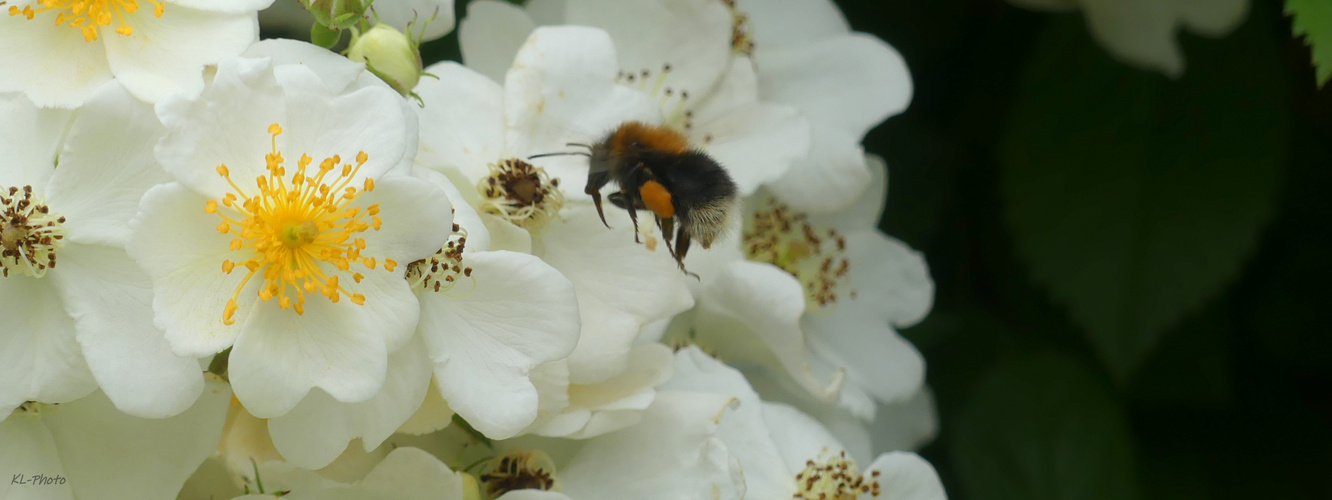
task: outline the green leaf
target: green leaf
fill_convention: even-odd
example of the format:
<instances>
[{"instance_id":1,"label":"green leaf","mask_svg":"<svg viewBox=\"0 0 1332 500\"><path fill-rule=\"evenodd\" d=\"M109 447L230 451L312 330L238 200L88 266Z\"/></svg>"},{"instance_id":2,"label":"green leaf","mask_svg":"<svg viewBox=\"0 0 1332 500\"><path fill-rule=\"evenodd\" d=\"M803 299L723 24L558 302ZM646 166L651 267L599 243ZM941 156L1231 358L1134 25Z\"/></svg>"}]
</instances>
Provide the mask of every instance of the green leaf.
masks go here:
<instances>
[{"instance_id":1,"label":"green leaf","mask_svg":"<svg viewBox=\"0 0 1332 500\"><path fill-rule=\"evenodd\" d=\"M1287 14L1293 16L1292 31L1295 36L1303 36L1311 47L1312 62L1316 69L1316 79L1320 88L1332 75L1332 2L1325 0L1286 0L1285 10Z\"/></svg>"},{"instance_id":2,"label":"green leaf","mask_svg":"<svg viewBox=\"0 0 1332 500\"><path fill-rule=\"evenodd\" d=\"M951 455L967 498L978 500L1136 500L1140 495L1131 435L1120 408L1106 386L1076 361L1062 355L1043 354L1014 357L1001 362L980 379L952 426Z\"/></svg>"},{"instance_id":3,"label":"green leaf","mask_svg":"<svg viewBox=\"0 0 1332 500\"><path fill-rule=\"evenodd\" d=\"M1088 37L1080 19L1065 16L1052 22L1039 41L1026 73L1000 149L1005 214L1019 253L1035 277L1069 311L1118 380L1125 381L1162 332L1218 292L1235 276L1272 211L1286 154L1288 117L1280 46L1261 30L1262 23L1253 21L1222 41L1188 40L1190 68L1178 82L1122 66L1109 59Z\"/></svg>"}]
</instances>

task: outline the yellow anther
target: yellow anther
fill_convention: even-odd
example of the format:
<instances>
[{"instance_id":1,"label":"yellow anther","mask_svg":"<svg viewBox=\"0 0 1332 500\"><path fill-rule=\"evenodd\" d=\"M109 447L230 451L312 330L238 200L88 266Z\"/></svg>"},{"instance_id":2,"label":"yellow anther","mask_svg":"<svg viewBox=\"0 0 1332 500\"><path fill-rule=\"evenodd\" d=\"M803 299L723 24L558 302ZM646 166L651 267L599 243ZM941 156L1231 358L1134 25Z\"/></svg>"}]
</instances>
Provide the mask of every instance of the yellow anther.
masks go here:
<instances>
[{"instance_id":1,"label":"yellow anther","mask_svg":"<svg viewBox=\"0 0 1332 500\"><path fill-rule=\"evenodd\" d=\"M240 265L249 271L234 291L229 304L234 304L248 279L259 276L264 282L257 292L259 299L265 301L277 298L279 307L303 314L307 294L321 294L336 304L345 293L357 304L364 304L365 298L344 289L336 272L349 271L354 263L374 270L378 261L359 255L365 247L362 238L355 235L371 228L365 221L368 211L349 205L363 192L349 186L362 165L342 165L342 175L332 175L341 160L337 155L320 161L318 173L305 170L315 160L302 153L292 176L286 177L285 158L277 148L276 136L284 132L278 123L267 128L273 148L265 157L267 175L256 177L257 194L250 196L234 182L227 167L221 164L216 170L233 189L219 201L207 201L204 211L218 214L223 220L217 227L219 232L235 236L228 247L233 251L248 252L245 258L223 261L223 271L229 273ZM354 272L352 280L359 282L364 276ZM229 208L231 212L221 213L219 205ZM229 321L230 313L224 310L224 322ZM341 193L335 200L328 195L333 192ZM369 159L361 152L357 160Z\"/></svg>"}]
</instances>

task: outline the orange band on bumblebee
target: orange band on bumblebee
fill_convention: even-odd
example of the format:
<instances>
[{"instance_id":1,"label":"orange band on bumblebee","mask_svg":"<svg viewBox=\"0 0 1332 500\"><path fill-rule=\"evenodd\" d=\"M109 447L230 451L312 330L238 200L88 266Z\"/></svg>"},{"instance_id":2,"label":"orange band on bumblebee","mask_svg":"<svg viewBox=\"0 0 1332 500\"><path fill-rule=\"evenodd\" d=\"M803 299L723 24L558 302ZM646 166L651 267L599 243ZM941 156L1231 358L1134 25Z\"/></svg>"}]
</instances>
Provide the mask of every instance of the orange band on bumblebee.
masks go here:
<instances>
[{"instance_id":1,"label":"orange band on bumblebee","mask_svg":"<svg viewBox=\"0 0 1332 500\"><path fill-rule=\"evenodd\" d=\"M675 208L672 202L672 197L665 187L658 182L649 180L642 185L639 189L639 194L645 206L661 218L669 218L675 216Z\"/></svg>"}]
</instances>

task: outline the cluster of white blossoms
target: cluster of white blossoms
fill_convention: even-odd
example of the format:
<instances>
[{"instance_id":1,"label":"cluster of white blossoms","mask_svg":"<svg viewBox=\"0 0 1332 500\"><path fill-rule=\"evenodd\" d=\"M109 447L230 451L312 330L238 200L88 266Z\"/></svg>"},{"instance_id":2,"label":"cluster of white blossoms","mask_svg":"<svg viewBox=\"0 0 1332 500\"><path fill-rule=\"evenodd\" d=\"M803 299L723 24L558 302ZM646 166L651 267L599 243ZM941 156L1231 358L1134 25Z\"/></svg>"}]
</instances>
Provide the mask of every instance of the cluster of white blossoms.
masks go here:
<instances>
[{"instance_id":1,"label":"cluster of white blossoms","mask_svg":"<svg viewBox=\"0 0 1332 500\"><path fill-rule=\"evenodd\" d=\"M471 1L458 25L463 60L422 67L417 45L454 29L451 0L223 0L0 0L0 7L0 188L0 454L0 498L163 499L271 498L589 499L944 499L934 468L910 451L932 438L936 423L920 354L895 331L920 321L931 308L934 287L921 254L876 230L887 189L886 166L859 146L866 132L910 103L911 81L902 58L881 40L853 31L830 0L529 0L524 7L493 0ZM673 131L726 168L740 195L716 238L677 265L667 236L609 202L602 217L588 190L587 156L538 156L592 143L630 120ZM258 40L260 19L295 7L304 26L354 32L342 54L300 40Z\"/></svg>"}]
</instances>

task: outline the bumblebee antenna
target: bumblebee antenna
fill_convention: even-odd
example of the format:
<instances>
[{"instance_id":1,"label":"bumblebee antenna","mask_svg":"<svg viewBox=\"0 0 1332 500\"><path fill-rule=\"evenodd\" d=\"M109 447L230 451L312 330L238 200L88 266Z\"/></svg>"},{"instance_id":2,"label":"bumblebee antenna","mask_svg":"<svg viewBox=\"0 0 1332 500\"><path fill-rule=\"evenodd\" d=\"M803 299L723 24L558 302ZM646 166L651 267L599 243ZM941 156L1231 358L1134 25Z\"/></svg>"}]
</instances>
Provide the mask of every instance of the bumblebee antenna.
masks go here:
<instances>
[{"instance_id":1,"label":"bumblebee antenna","mask_svg":"<svg viewBox=\"0 0 1332 500\"><path fill-rule=\"evenodd\" d=\"M580 155L585 156L590 158L591 154L587 152L559 152L555 153L548 153L535 155L527 157L529 160L538 158L556 156Z\"/></svg>"}]
</instances>

